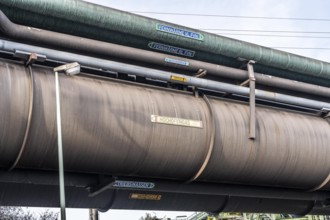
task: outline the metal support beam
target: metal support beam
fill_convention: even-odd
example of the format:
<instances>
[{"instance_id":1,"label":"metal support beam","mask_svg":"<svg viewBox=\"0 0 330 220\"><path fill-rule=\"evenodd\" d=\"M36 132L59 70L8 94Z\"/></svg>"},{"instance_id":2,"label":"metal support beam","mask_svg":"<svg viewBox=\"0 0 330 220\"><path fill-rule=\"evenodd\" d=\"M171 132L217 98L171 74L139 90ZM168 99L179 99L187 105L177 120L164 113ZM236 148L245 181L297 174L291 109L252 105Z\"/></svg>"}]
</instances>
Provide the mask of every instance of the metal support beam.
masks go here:
<instances>
[{"instance_id":1,"label":"metal support beam","mask_svg":"<svg viewBox=\"0 0 330 220\"><path fill-rule=\"evenodd\" d=\"M256 135L256 126L255 99L255 86L256 80L254 72L253 65L256 62L251 60L251 61L248 62L247 67L249 75L249 89L250 87L249 96L250 115L250 123L249 138L251 139L255 139Z\"/></svg>"},{"instance_id":2,"label":"metal support beam","mask_svg":"<svg viewBox=\"0 0 330 220\"><path fill-rule=\"evenodd\" d=\"M43 61L47 58L46 57L39 55L35 53L27 53L20 51L15 51L14 56L14 57L21 58L25 64L27 70L28 70L30 77L30 93L29 110L28 117L25 134L24 137L20 150L15 160L8 170L8 171L12 171L17 165L18 164L25 149L27 141L29 136L31 123L32 119L33 106L34 100L34 80L33 71L31 67L32 64L36 61Z\"/></svg>"},{"instance_id":3,"label":"metal support beam","mask_svg":"<svg viewBox=\"0 0 330 220\"><path fill-rule=\"evenodd\" d=\"M89 219L92 220L98 220L99 219L99 215L97 210L95 209L89 209Z\"/></svg>"},{"instance_id":4,"label":"metal support beam","mask_svg":"<svg viewBox=\"0 0 330 220\"><path fill-rule=\"evenodd\" d=\"M47 58L45 55L41 54L39 54L31 52L27 52L19 50L15 50L13 55L14 57L23 59L25 61L25 65L27 66L32 64L36 61L40 62L44 62Z\"/></svg>"},{"instance_id":5,"label":"metal support beam","mask_svg":"<svg viewBox=\"0 0 330 220\"><path fill-rule=\"evenodd\" d=\"M93 197L96 196L105 191L108 189L112 188L111 187L114 183L116 179L114 178L110 178L112 179L102 180L101 181L99 184L95 186L91 186L87 188L87 189L89 193L89 197Z\"/></svg>"},{"instance_id":6,"label":"metal support beam","mask_svg":"<svg viewBox=\"0 0 330 220\"><path fill-rule=\"evenodd\" d=\"M204 77L207 73L207 71L202 69L199 69L195 75L194 73L194 77L199 78ZM197 99L199 96L198 87L194 86L192 86L192 89L195 96Z\"/></svg>"}]
</instances>

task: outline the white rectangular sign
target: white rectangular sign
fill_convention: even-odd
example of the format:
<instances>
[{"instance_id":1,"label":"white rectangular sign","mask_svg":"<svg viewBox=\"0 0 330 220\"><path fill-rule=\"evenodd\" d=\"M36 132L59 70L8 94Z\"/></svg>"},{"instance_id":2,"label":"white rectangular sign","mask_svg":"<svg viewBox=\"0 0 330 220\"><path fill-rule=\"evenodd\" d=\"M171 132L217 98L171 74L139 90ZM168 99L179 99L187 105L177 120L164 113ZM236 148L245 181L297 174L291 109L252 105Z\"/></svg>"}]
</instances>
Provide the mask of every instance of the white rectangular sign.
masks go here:
<instances>
[{"instance_id":1,"label":"white rectangular sign","mask_svg":"<svg viewBox=\"0 0 330 220\"><path fill-rule=\"evenodd\" d=\"M199 128L203 128L203 126L202 121L194 120L179 118L170 117L154 115L151 115L151 122L156 123L166 124L173 125L182 126Z\"/></svg>"}]
</instances>

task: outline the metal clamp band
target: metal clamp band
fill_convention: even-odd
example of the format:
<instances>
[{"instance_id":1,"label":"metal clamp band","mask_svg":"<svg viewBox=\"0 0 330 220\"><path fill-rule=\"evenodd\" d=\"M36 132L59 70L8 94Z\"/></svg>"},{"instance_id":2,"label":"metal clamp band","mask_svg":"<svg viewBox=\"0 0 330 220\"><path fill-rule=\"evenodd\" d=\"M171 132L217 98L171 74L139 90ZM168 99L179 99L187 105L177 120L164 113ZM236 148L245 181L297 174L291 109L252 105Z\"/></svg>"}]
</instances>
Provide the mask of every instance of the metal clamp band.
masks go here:
<instances>
[{"instance_id":1,"label":"metal clamp band","mask_svg":"<svg viewBox=\"0 0 330 220\"><path fill-rule=\"evenodd\" d=\"M213 151L215 139L215 131L216 129L214 116L211 104L210 104L209 100L205 94L202 95L203 99L206 103L209 110L210 116L211 125L209 126L211 130L211 135L209 144L208 151L205 158L203 163L197 173L191 178L187 181L185 182L188 183L195 181L201 174L202 174L206 167L209 162L211 156Z\"/></svg>"},{"instance_id":2,"label":"metal clamp band","mask_svg":"<svg viewBox=\"0 0 330 220\"><path fill-rule=\"evenodd\" d=\"M31 124L32 115L34 99L34 81L33 72L31 66L27 66L28 69L30 74L31 87L30 92L30 100L28 116L26 127L26 129L21 147L19 152L14 162L10 167L8 170L9 171L13 170L16 167L20 160L26 146L27 140L29 135Z\"/></svg>"},{"instance_id":3,"label":"metal clamp band","mask_svg":"<svg viewBox=\"0 0 330 220\"><path fill-rule=\"evenodd\" d=\"M215 211L215 214L219 214L223 212L227 206L231 197L232 196L228 195L225 197L224 203Z\"/></svg>"},{"instance_id":4,"label":"metal clamp band","mask_svg":"<svg viewBox=\"0 0 330 220\"><path fill-rule=\"evenodd\" d=\"M304 212L297 214L302 217L308 215L313 209L316 203L316 201L311 201L309 205L307 207Z\"/></svg>"},{"instance_id":5,"label":"metal clamp band","mask_svg":"<svg viewBox=\"0 0 330 220\"><path fill-rule=\"evenodd\" d=\"M310 190L307 191L311 192L316 191L321 189L330 182L330 173L327 177L321 184L314 188Z\"/></svg>"},{"instance_id":6,"label":"metal clamp band","mask_svg":"<svg viewBox=\"0 0 330 220\"><path fill-rule=\"evenodd\" d=\"M321 189L330 182L330 172L323 182L319 185L307 191L311 192L316 191ZM330 125L330 119L329 117L325 117L325 120L329 122Z\"/></svg>"}]
</instances>

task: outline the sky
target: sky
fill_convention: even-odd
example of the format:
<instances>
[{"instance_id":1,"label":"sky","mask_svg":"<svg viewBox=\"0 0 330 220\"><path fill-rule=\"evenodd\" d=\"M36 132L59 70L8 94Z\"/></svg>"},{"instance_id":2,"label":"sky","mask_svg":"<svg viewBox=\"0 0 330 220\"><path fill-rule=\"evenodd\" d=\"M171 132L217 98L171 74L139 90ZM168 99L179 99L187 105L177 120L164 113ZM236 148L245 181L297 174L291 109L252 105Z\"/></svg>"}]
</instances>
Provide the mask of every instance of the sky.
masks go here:
<instances>
[{"instance_id":1,"label":"sky","mask_svg":"<svg viewBox=\"0 0 330 220\"><path fill-rule=\"evenodd\" d=\"M279 19L242 18L207 16L186 16L154 14L139 13L139 14L150 17L198 29L229 29L238 31L226 31L226 33L233 34L244 34L242 35L221 35L270 47L321 48L330 48L330 1L324 0L251 0L249 1L243 0L169 0L165 1L157 0L84 0L91 2L126 11L143 12L161 12L195 14L264 17L291 18L325 19L323 20L303 20ZM147 212L155 214L159 217L167 216L172 218L181 215L189 215L193 213L181 212L164 212L115 210L111 210L106 213L100 213L100 220L111 219L138 219ZM330 62L330 49L281 49L289 52ZM67 219L88 219L88 210L80 209L67 209ZM267 35L282 35L282 37L266 36L248 36L252 34ZM239 31L237 30L260 30L256 32ZM305 32L329 32L327 33L303 33ZM281 32L283 31L303 32L297 33ZM318 38L306 38L313 36ZM275 31L273 32L263 32L265 31Z\"/></svg>"}]
</instances>

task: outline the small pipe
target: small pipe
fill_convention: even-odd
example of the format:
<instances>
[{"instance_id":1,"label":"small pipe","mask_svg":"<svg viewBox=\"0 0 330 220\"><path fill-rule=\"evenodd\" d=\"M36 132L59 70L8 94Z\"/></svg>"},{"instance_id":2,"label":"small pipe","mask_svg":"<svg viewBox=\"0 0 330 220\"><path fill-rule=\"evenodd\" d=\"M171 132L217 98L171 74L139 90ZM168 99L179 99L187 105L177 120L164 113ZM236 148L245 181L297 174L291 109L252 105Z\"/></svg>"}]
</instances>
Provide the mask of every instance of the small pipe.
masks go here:
<instances>
[{"instance_id":1,"label":"small pipe","mask_svg":"<svg viewBox=\"0 0 330 220\"><path fill-rule=\"evenodd\" d=\"M99 220L99 216L98 211L97 209L89 209L89 220Z\"/></svg>"},{"instance_id":2,"label":"small pipe","mask_svg":"<svg viewBox=\"0 0 330 220\"><path fill-rule=\"evenodd\" d=\"M147 78L161 80L169 82L173 82L173 76L175 78L182 79L182 81L175 81L175 82L207 89L245 96L249 96L249 88L242 87L234 85L216 81L188 76L144 67L132 65L96 58L48 49L44 48L21 44L3 40L0 40L0 50L13 53L17 50L33 51L33 52L47 56L47 59L59 61L64 63L73 62L77 62L86 67L91 67L99 69L115 71ZM326 108L330 108L330 103L298 97L260 90L255 90L256 98L266 100L282 103L320 110Z\"/></svg>"},{"instance_id":3,"label":"small pipe","mask_svg":"<svg viewBox=\"0 0 330 220\"><path fill-rule=\"evenodd\" d=\"M242 81L247 80L247 71L214 64L195 60L178 57L149 51L114 44L65 34L32 28L12 23L0 9L0 33L4 36L22 43L32 44L38 46L44 46L48 48L59 49L72 52L100 57L116 57L127 60L128 59L140 62L172 67L179 69L195 72L200 69L206 70L208 74L232 79ZM330 88L315 85L286 79L255 72L255 77L259 84L313 95L326 97L330 97ZM166 62L169 60L183 61L186 65L181 65L176 62Z\"/></svg>"},{"instance_id":4,"label":"small pipe","mask_svg":"<svg viewBox=\"0 0 330 220\"><path fill-rule=\"evenodd\" d=\"M216 131L216 125L213 111L212 106L209 100L205 94L202 95L203 99L205 102L208 108L210 117L209 129L211 130L210 135L210 139L208 149L204 160L198 171L196 172L194 176L189 179L186 183L190 183L197 180L202 174L209 163L214 147Z\"/></svg>"},{"instance_id":5,"label":"small pipe","mask_svg":"<svg viewBox=\"0 0 330 220\"><path fill-rule=\"evenodd\" d=\"M59 80L58 77L58 72L55 72L55 76L56 102L56 119L57 123L58 151L59 172L59 179L60 199L61 219L66 220L65 199L64 171L63 158L62 136L61 122L60 103Z\"/></svg>"}]
</instances>

